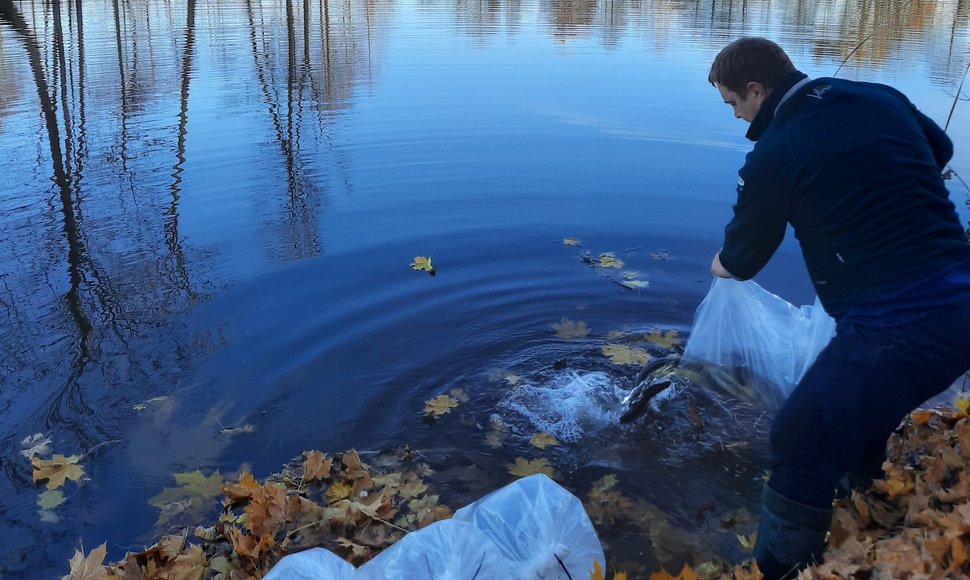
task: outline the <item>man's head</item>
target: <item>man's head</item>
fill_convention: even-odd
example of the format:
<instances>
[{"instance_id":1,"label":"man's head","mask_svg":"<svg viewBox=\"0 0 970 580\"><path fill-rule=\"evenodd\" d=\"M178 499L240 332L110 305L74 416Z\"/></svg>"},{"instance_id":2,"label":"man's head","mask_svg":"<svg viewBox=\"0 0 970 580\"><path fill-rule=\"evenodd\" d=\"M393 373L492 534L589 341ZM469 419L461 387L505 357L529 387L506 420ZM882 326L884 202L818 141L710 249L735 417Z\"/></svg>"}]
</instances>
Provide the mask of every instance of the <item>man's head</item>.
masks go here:
<instances>
[{"instance_id":1,"label":"man's head","mask_svg":"<svg viewBox=\"0 0 970 580\"><path fill-rule=\"evenodd\" d=\"M725 102L733 107L736 117L751 122L757 114L764 100L775 86L787 75L796 69L782 47L767 39L756 37L743 37L726 46L716 57L711 68L708 79L719 91Z\"/></svg>"}]
</instances>

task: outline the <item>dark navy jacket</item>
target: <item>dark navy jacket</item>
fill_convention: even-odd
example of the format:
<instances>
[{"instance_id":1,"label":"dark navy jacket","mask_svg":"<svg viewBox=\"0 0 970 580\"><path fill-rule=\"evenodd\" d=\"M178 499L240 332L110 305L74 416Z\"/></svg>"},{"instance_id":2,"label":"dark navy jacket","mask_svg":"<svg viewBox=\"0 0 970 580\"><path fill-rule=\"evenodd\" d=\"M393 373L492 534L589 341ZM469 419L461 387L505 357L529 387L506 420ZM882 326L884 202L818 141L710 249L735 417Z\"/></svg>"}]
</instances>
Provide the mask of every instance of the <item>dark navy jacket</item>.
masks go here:
<instances>
[{"instance_id":1,"label":"dark navy jacket","mask_svg":"<svg viewBox=\"0 0 970 580\"><path fill-rule=\"evenodd\" d=\"M891 296L931 278L954 265L970 262L970 246L940 174L953 153L953 145L941 128L915 108L901 92L884 85L829 78L809 80L796 71L770 93L746 135L757 143L739 173L738 197L720 256L721 264L738 279L749 279L761 270L781 243L788 223L793 226L814 285L824 308L837 318L855 308L864 307L877 297Z\"/></svg>"}]
</instances>

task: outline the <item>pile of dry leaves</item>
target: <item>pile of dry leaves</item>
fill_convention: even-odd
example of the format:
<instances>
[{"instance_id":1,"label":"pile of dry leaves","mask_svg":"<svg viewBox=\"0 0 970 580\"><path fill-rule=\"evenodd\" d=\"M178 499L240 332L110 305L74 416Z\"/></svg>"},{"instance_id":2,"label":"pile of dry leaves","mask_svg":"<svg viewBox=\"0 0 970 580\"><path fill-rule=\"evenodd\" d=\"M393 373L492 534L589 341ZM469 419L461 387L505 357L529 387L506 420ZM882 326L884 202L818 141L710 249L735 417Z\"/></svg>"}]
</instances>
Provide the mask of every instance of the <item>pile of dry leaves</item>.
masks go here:
<instances>
[{"instance_id":1,"label":"pile of dry leaves","mask_svg":"<svg viewBox=\"0 0 970 580\"><path fill-rule=\"evenodd\" d=\"M259 578L284 555L315 546L327 547L358 566L411 531L452 515L429 487L430 469L412 449L404 448L366 455L366 464L355 450L329 456L314 450L261 483L245 472L236 482L222 482L221 477L183 474L182 487L217 486L223 497L223 512L217 524L166 537L144 552L128 554L122 562L104 566L105 545L88 552L78 551L70 562L72 579L102 578L239 579ZM923 410L914 412L892 439L884 477L868 490L837 502L824 563L801 572L800 579L929 577L933 579L970 576L968 557L970 534L970 423L967 401L959 398L955 410ZM644 518L663 522L662 513L654 518L618 493L611 475L594 484L585 505L597 525L608 525L617 514L645 512ZM662 570L649 575L649 580L724 578L755 579L762 577L753 564L732 567L709 562L686 565L675 575ZM602 570L597 564L589 578L627 580L627 572ZM76 465L66 458L63 465Z\"/></svg>"}]
</instances>

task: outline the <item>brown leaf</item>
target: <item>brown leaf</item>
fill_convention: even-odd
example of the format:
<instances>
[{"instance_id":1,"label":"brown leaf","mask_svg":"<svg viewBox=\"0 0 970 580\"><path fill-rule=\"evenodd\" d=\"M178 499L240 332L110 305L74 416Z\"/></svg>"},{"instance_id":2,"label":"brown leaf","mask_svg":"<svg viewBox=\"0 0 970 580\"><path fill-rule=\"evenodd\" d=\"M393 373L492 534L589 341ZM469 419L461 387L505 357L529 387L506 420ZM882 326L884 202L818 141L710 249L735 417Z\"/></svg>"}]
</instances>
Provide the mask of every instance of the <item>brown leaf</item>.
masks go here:
<instances>
[{"instance_id":1,"label":"brown leaf","mask_svg":"<svg viewBox=\"0 0 970 580\"><path fill-rule=\"evenodd\" d=\"M47 480L47 486L49 490L56 489L64 485L67 479L79 481L84 474L83 466L79 465L80 456L65 456L56 453L51 460L44 460L37 456L30 457L33 470L33 482L37 483Z\"/></svg>"},{"instance_id":2,"label":"brown leaf","mask_svg":"<svg viewBox=\"0 0 970 580\"><path fill-rule=\"evenodd\" d=\"M241 476L238 483L232 483L228 482L222 485L222 491L224 495L232 501L236 501L252 497L253 492L261 487L250 472L246 471Z\"/></svg>"},{"instance_id":3,"label":"brown leaf","mask_svg":"<svg viewBox=\"0 0 970 580\"><path fill-rule=\"evenodd\" d=\"M424 411L425 413L435 417L450 413L452 409L457 407L459 403L455 398L447 395L440 395L427 401Z\"/></svg>"},{"instance_id":4,"label":"brown leaf","mask_svg":"<svg viewBox=\"0 0 970 580\"><path fill-rule=\"evenodd\" d=\"M554 479L555 474L554 470L549 464L547 459L543 458L539 458L531 461L521 457L517 457L514 464L508 464L508 469L509 473L520 477L524 477L538 473L542 473Z\"/></svg>"},{"instance_id":5,"label":"brown leaf","mask_svg":"<svg viewBox=\"0 0 970 580\"><path fill-rule=\"evenodd\" d=\"M662 569L660 572L653 573L649 576L649 580L698 580L698 575L691 567L685 564L678 575L674 576Z\"/></svg>"},{"instance_id":6,"label":"brown leaf","mask_svg":"<svg viewBox=\"0 0 970 580\"><path fill-rule=\"evenodd\" d=\"M331 476L331 471L333 459L326 459L324 454L319 451L315 450L305 453L305 460L303 464L304 470L304 481L309 481L329 479Z\"/></svg>"},{"instance_id":7,"label":"brown leaf","mask_svg":"<svg viewBox=\"0 0 970 580\"><path fill-rule=\"evenodd\" d=\"M549 446L555 446L559 445L559 441L553 436L547 433L537 433L532 436L530 440L530 444L540 449L543 449Z\"/></svg>"},{"instance_id":8,"label":"brown leaf","mask_svg":"<svg viewBox=\"0 0 970 580\"><path fill-rule=\"evenodd\" d=\"M86 557L81 550L76 550L74 555L70 561L70 569L69 580L94 580L105 578L107 574L107 570L103 565L103 561L106 555L106 542L91 551Z\"/></svg>"}]
</instances>

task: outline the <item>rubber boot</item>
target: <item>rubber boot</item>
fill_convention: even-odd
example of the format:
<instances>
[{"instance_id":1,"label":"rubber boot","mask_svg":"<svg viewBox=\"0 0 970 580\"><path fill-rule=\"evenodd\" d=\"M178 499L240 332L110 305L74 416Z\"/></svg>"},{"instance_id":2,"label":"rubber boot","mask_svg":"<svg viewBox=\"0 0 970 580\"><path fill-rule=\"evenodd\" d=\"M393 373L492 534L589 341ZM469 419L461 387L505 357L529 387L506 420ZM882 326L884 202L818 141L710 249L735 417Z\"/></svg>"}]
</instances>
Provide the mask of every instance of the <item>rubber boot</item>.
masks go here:
<instances>
[{"instance_id":1,"label":"rubber boot","mask_svg":"<svg viewBox=\"0 0 970 580\"><path fill-rule=\"evenodd\" d=\"M754 553L754 557L766 580L776 580L794 577L801 568L819 561L824 550L826 534L831 522L832 510L815 508L789 499L773 490L766 484L762 491L762 511Z\"/></svg>"}]
</instances>

